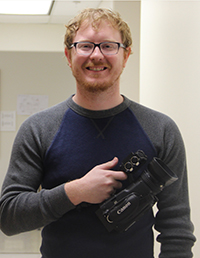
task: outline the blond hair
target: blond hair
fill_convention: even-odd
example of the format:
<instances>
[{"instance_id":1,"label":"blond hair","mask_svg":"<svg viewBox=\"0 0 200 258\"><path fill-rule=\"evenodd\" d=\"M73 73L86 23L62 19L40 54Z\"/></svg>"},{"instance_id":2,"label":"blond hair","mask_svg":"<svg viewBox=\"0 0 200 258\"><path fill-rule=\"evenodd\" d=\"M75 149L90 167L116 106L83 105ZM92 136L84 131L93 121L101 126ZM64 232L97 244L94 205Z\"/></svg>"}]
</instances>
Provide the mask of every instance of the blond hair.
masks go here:
<instances>
[{"instance_id":1,"label":"blond hair","mask_svg":"<svg viewBox=\"0 0 200 258\"><path fill-rule=\"evenodd\" d=\"M119 31L121 35L122 41L126 48L131 46L132 45L132 41L130 29L128 25L125 21L122 20L119 13L112 11L108 9L98 8L89 8L85 9L71 20L69 22L66 26L66 32L64 40L65 46L69 49L73 42L73 40L77 32L84 21L86 20L91 23L94 29L98 29L98 25L99 25L102 19L107 20L111 23L111 25Z\"/></svg>"}]
</instances>

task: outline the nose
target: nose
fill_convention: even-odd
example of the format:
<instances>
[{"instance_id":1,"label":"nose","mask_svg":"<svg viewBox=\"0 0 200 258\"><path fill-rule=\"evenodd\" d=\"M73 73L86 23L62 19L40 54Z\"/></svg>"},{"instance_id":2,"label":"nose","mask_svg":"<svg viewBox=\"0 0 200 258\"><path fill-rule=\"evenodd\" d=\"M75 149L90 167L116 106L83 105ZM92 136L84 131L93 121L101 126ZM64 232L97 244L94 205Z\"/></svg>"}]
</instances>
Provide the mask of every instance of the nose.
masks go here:
<instances>
[{"instance_id":1,"label":"nose","mask_svg":"<svg viewBox=\"0 0 200 258\"><path fill-rule=\"evenodd\" d=\"M100 49L100 46L98 45L96 46L95 47L93 51L90 56L90 58L93 58L91 59L96 58L102 59L104 56Z\"/></svg>"}]
</instances>

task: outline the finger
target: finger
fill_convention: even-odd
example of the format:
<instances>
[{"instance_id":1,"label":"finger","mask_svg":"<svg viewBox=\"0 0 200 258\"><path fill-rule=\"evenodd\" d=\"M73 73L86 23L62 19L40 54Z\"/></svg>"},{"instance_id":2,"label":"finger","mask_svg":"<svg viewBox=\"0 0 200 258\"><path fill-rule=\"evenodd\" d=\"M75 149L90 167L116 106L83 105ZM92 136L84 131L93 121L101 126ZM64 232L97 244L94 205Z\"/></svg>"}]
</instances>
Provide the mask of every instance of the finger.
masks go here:
<instances>
[{"instance_id":1,"label":"finger","mask_svg":"<svg viewBox=\"0 0 200 258\"><path fill-rule=\"evenodd\" d=\"M113 171L113 176L115 180L126 180L127 178L127 176L124 172L118 171L117 172Z\"/></svg>"},{"instance_id":2,"label":"finger","mask_svg":"<svg viewBox=\"0 0 200 258\"><path fill-rule=\"evenodd\" d=\"M118 158L116 157L115 156L112 160L100 165L101 168L104 169L108 169L108 170L116 166L118 162Z\"/></svg>"},{"instance_id":3,"label":"finger","mask_svg":"<svg viewBox=\"0 0 200 258\"><path fill-rule=\"evenodd\" d=\"M122 183L118 181L115 181L114 185L113 186L114 189L120 189L122 187Z\"/></svg>"}]
</instances>

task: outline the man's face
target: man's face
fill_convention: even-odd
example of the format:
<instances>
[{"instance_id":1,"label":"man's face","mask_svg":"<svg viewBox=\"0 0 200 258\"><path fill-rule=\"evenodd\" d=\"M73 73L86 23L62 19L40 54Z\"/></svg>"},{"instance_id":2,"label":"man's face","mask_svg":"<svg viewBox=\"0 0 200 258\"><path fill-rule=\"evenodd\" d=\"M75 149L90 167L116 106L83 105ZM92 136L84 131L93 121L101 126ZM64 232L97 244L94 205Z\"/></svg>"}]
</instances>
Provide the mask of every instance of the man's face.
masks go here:
<instances>
[{"instance_id":1,"label":"man's face","mask_svg":"<svg viewBox=\"0 0 200 258\"><path fill-rule=\"evenodd\" d=\"M119 79L121 74L129 55L130 51L126 52L123 48L120 47L119 52L115 55L103 55L98 47L95 48L92 54L88 56L82 55L77 53L74 47L73 47L70 54L67 49L66 55L73 74L76 79L77 87L80 89L85 90L91 92L95 92L104 91L111 87L119 87ZM103 42L117 42L122 43L121 36L118 30L116 30L108 21L104 20L100 22L100 24L97 30L96 30L89 24L85 22L81 25L80 29L78 30L73 42L77 42L84 41L93 42L97 44Z\"/></svg>"}]
</instances>

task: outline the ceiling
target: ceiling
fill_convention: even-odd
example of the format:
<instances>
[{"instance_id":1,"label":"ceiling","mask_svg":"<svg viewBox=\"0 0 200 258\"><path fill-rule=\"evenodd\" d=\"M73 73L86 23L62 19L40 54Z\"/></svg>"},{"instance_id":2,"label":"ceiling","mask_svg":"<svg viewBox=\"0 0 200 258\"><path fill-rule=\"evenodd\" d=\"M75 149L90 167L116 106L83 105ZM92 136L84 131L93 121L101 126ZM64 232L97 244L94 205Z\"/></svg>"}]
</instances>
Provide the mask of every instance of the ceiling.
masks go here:
<instances>
[{"instance_id":1,"label":"ceiling","mask_svg":"<svg viewBox=\"0 0 200 258\"><path fill-rule=\"evenodd\" d=\"M88 7L96 8L101 6L103 2L106 2L103 0L92 0L88 1L78 0L71 1L69 0L55 0L53 4L53 6L50 15L34 15L30 16L24 15L0 15L0 23L36 23L61 24L59 23L64 24L81 10ZM109 4L111 4L113 0L109 0ZM23 0L26 1L28 0Z\"/></svg>"}]
</instances>

